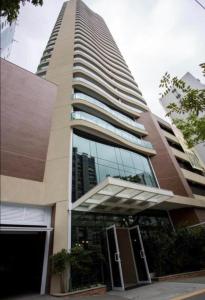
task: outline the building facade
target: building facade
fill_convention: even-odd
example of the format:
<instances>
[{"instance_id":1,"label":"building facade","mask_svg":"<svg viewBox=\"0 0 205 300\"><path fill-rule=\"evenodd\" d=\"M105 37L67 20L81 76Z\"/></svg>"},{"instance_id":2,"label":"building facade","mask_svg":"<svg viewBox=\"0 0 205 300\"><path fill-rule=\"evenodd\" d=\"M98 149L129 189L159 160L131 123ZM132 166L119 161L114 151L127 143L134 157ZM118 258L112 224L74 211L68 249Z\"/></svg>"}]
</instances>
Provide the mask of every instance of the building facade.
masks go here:
<instances>
[{"instance_id":1,"label":"building facade","mask_svg":"<svg viewBox=\"0 0 205 300\"><path fill-rule=\"evenodd\" d=\"M183 96L183 92L179 89L178 89L174 87L173 88L167 95L163 96L160 100L160 102L165 110L166 112L167 110L167 106L171 103L179 103L180 100ZM186 86L190 86L191 88L196 89L204 90L205 88L205 84L201 83L199 79L195 78L193 75L188 72L180 79L185 82ZM203 164L205 167L205 142L202 142L194 147L192 150L195 154L196 153ZM186 112L186 114L182 114L172 113L170 117L172 118L170 119L179 118L186 119L188 115ZM200 116L205 115L202 112Z\"/></svg>"},{"instance_id":2,"label":"building facade","mask_svg":"<svg viewBox=\"0 0 205 300\"><path fill-rule=\"evenodd\" d=\"M11 53L12 45L14 40L14 36L16 23L15 21L10 24L9 23L6 18L7 17L1 17L0 23L1 35L1 58L6 59L8 59Z\"/></svg>"},{"instance_id":3,"label":"building facade","mask_svg":"<svg viewBox=\"0 0 205 300\"><path fill-rule=\"evenodd\" d=\"M167 124L155 117L150 111L140 91L103 19L91 10L80 0L71 0L64 3L58 17L38 67L37 74L42 82L53 82L58 86L56 99L53 108L48 147L44 160L42 177L27 177L30 175L2 172L2 203L5 214L2 224L4 230L16 230L20 235L19 225L25 232L25 226L34 232L34 225L40 227L41 232L47 233L44 254L43 272L38 276L40 293L47 291L58 292L60 288L59 277L50 275L47 271L48 255L78 244L88 247L98 246L106 259L100 266L97 260L93 273L93 282L102 282L112 289L123 289L145 283L151 283L149 263L148 265L143 245L143 233L154 228L168 228L172 231L175 226L200 225L205 221L205 198L203 192L205 181L203 174L197 174L192 169L186 170L186 158L179 146L173 147L172 142L178 145L178 141ZM73 286L77 285L75 274L70 273ZM183 166L177 161L178 157L184 162ZM20 210L28 213L20 217ZM190 182L200 185L194 188ZM9 217L15 212L16 218ZM39 240L39 252L42 244ZM40 222L40 215L45 223ZM22 145L20 137L17 141ZM38 122L38 126L45 126Z\"/></svg>"}]
</instances>

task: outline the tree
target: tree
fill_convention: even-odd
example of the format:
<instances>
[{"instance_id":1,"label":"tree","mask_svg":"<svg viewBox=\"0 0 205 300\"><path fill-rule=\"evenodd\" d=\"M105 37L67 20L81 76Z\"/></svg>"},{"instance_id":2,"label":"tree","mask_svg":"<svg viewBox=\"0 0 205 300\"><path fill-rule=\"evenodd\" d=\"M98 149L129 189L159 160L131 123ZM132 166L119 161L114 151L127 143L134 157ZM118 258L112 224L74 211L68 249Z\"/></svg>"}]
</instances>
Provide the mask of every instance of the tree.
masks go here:
<instances>
[{"instance_id":1,"label":"tree","mask_svg":"<svg viewBox=\"0 0 205 300\"><path fill-rule=\"evenodd\" d=\"M61 292L67 292L68 289L67 274L70 261L70 255L67 251L66 249L62 249L61 251L55 254L54 254L49 258L51 259L52 273L58 275L60 279Z\"/></svg>"},{"instance_id":2,"label":"tree","mask_svg":"<svg viewBox=\"0 0 205 300\"><path fill-rule=\"evenodd\" d=\"M52 273L58 276L60 280L61 292L64 293L68 291L68 289L72 291L72 283L75 288L87 284L87 285L96 280L97 276L96 275L99 271L99 266L104 260L104 256L102 255L100 247L96 245L89 245L88 249L79 244L77 244L71 248L69 253L66 249L62 249L62 250L54 254L50 257L51 263L51 269ZM72 281L69 282L69 271L72 270Z\"/></svg>"},{"instance_id":3,"label":"tree","mask_svg":"<svg viewBox=\"0 0 205 300\"><path fill-rule=\"evenodd\" d=\"M12 21L13 21L17 19L19 12L20 8L20 4L26 5L24 4L27 2L31 2L34 6L43 5L43 0L1 0L1 10L0 14L1 18L3 16L7 17L7 20L11 25Z\"/></svg>"},{"instance_id":4,"label":"tree","mask_svg":"<svg viewBox=\"0 0 205 300\"><path fill-rule=\"evenodd\" d=\"M183 80L179 79L176 77L171 78L170 74L166 72L160 82L160 86L159 87L164 89L161 95L165 96L171 91L176 88L182 92L183 96L178 103L170 103L167 107L168 111L167 116L171 116L173 112L179 114L179 118L173 118L173 122L179 130L180 129L186 141L189 148L194 146L201 142L205 141L205 113L204 115L201 113L205 112L205 89L195 89L188 86L186 84ZM205 63L200 65L202 69L203 74L205 75ZM180 115L187 114L186 119L181 119L180 116Z\"/></svg>"}]
</instances>

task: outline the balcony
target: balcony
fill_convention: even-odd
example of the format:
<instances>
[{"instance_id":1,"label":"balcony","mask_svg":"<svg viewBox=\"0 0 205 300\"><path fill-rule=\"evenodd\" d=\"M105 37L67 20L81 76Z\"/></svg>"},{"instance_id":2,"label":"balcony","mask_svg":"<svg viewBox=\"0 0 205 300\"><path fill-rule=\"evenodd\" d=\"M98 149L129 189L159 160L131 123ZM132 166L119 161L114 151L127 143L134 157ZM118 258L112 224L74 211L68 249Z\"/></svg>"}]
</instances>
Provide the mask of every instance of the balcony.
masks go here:
<instances>
[{"instance_id":1,"label":"balcony","mask_svg":"<svg viewBox=\"0 0 205 300\"><path fill-rule=\"evenodd\" d=\"M173 154L174 154L175 157L179 158L188 162L189 162L189 158L188 158L187 154L174 148L170 146L171 149Z\"/></svg>"},{"instance_id":2,"label":"balcony","mask_svg":"<svg viewBox=\"0 0 205 300\"><path fill-rule=\"evenodd\" d=\"M98 75L90 71L84 67L78 66L74 66L73 71L75 73L81 73L92 80L96 81L98 83L95 83L101 85L104 87L110 91L110 92L118 97L122 98L125 101L129 102L135 105L136 104L141 108L144 110L147 110L147 106L142 99L143 99L141 95L136 95L135 97L127 94L120 90L116 87L106 80L102 78Z\"/></svg>"},{"instance_id":3,"label":"balcony","mask_svg":"<svg viewBox=\"0 0 205 300\"><path fill-rule=\"evenodd\" d=\"M134 114L139 117L140 115L143 111L137 108L125 103L120 100L118 100L114 97L108 93L103 89L90 81L84 78L80 77L75 77L73 80L73 85L83 84L84 85L88 88L93 87L94 90L97 94L97 92L103 96L107 99L111 101L111 103L114 102L119 108L120 106L122 107L129 111L130 111L130 113Z\"/></svg>"},{"instance_id":4,"label":"balcony","mask_svg":"<svg viewBox=\"0 0 205 300\"><path fill-rule=\"evenodd\" d=\"M175 143L180 144L179 141L176 136L168 132L163 129L161 129L161 130L166 138L171 141Z\"/></svg>"},{"instance_id":5,"label":"balcony","mask_svg":"<svg viewBox=\"0 0 205 300\"><path fill-rule=\"evenodd\" d=\"M133 135L123 130L119 129L115 127L109 123L97 117L96 117L84 112L79 111L77 112L73 112L72 115L72 120L83 120L96 125L107 130L109 131L107 132L111 132L123 139L126 140L131 143L143 148L151 150L152 151L147 151L151 154L155 154L155 152L151 143L142 139L140 139Z\"/></svg>"},{"instance_id":6,"label":"balcony","mask_svg":"<svg viewBox=\"0 0 205 300\"><path fill-rule=\"evenodd\" d=\"M181 170L183 174L186 179L200 184L204 185L204 189L205 187L205 176L200 175L190 171L183 168L181 168Z\"/></svg>"},{"instance_id":7,"label":"balcony","mask_svg":"<svg viewBox=\"0 0 205 300\"><path fill-rule=\"evenodd\" d=\"M119 120L124 122L131 126L137 128L135 129L140 129L140 131L144 131L145 134L145 127L141 124L132 120L132 119L117 111L113 109L112 109L103 103L99 101L92 97L82 93L75 93L73 96L74 99L86 100L85 101L95 105L96 106L102 109L110 114L115 118L119 119Z\"/></svg>"}]
</instances>

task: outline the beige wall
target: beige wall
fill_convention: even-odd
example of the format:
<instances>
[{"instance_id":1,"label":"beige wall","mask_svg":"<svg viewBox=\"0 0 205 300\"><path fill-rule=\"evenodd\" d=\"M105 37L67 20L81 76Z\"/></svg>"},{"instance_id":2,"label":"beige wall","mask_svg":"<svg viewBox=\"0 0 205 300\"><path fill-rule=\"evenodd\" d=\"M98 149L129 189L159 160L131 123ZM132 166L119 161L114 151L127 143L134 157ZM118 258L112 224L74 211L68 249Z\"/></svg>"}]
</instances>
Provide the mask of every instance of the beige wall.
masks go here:
<instances>
[{"instance_id":1,"label":"beige wall","mask_svg":"<svg viewBox=\"0 0 205 300\"><path fill-rule=\"evenodd\" d=\"M70 150L69 146L71 136L70 121L72 86L73 49L74 41L74 22L75 14L72 12L75 10L76 0L68 2L64 15L65 14L59 34L49 66L46 79L58 85L57 99L55 105L52 121L49 142L45 172L43 182L39 182L32 180L22 179L6 176L1 176L1 200L7 202L49 205L56 203L54 242L54 250L55 252L63 248L67 248L67 222L67 214L69 194L68 181L69 164Z\"/></svg>"},{"instance_id":2,"label":"beige wall","mask_svg":"<svg viewBox=\"0 0 205 300\"><path fill-rule=\"evenodd\" d=\"M13 177L1 175L0 177L1 193L1 201L9 202L14 203L19 203L26 204L26 203L39 205L43 205L45 204L44 195L44 183L36 181L24 179Z\"/></svg>"},{"instance_id":3,"label":"beige wall","mask_svg":"<svg viewBox=\"0 0 205 300\"><path fill-rule=\"evenodd\" d=\"M45 184L45 201L48 203L56 202L55 226L54 237L54 243L53 250L55 252L68 247L68 222L67 218L68 200L70 195L69 182L69 170L71 130L69 124L71 108L72 83L72 79L74 36L74 31L75 15L74 13L76 1L70 1L67 5L62 23L46 76L46 79L56 83L58 87L57 99L53 115L51 131L48 150L46 165L44 180Z\"/></svg>"},{"instance_id":4,"label":"beige wall","mask_svg":"<svg viewBox=\"0 0 205 300\"><path fill-rule=\"evenodd\" d=\"M72 92L72 77L74 42L75 10L76 0L68 2L62 23L48 69L46 79L58 85L57 99L55 105L52 121L45 171L43 182L38 182L31 180L15 178L16 177L1 176L1 200L9 202L48 205L56 203L54 226L54 237L53 252L57 252L63 248L68 248L68 203L70 195L69 182L69 173L70 147L71 133L70 120ZM54 280L55 284L51 286L53 290L59 290L59 283Z\"/></svg>"}]
</instances>

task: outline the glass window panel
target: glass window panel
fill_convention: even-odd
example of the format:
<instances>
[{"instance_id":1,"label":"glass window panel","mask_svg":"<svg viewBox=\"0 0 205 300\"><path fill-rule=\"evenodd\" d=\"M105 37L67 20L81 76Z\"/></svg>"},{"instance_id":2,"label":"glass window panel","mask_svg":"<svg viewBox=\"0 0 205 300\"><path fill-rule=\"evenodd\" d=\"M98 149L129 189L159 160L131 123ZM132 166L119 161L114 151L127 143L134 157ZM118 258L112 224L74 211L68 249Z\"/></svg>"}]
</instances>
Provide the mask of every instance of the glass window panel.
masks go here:
<instances>
[{"instance_id":1,"label":"glass window panel","mask_svg":"<svg viewBox=\"0 0 205 300\"><path fill-rule=\"evenodd\" d=\"M104 165L110 167L118 169L118 164L114 162L98 158L98 164Z\"/></svg>"},{"instance_id":2,"label":"glass window panel","mask_svg":"<svg viewBox=\"0 0 205 300\"><path fill-rule=\"evenodd\" d=\"M99 158L107 160L112 162L116 162L117 163L116 155L115 152L114 147L108 146L109 145L104 145L100 143L96 143L97 145L97 153Z\"/></svg>"},{"instance_id":3,"label":"glass window panel","mask_svg":"<svg viewBox=\"0 0 205 300\"><path fill-rule=\"evenodd\" d=\"M147 158L131 151L97 142L97 141L87 139L73 134L73 145L76 149L73 158L73 168L72 172L73 176L73 201L77 200L81 196L94 186L109 176L138 183L145 184L149 186L157 186L150 164ZM83 180L85 176L87 180Z\"/></svg>"},{"instance_id":4,"label":"glass window panel","mask_svg":"<svg viewBox=\"0 0 205 300\"><path fill-rule=\"evenodd\" d=\"M86 154L90 155L89 140L82 138L76 135L75 136L74 140L74 144L73 146L77 148L78 153L88 153Z\"/></svg>"},{"instance_id":5,"label":"glass window panel","mask_svg":"<svg viewBox=\"0 0 205 300\"><path fill-rule=\"evenodd\" d=\"M115 150L116 159L118 163L118 164L122 164L123 162L122 161L121 152L120 154L120 149L116 147L114 148Z\"/></svg>"},{"instance_id":6,"label":"glass window panel","mask_svg":"<svg viewBox=\"0 0 205 300\"><path fill-rule=\"evenodd\" d=\"M90 155L94 157L97 157L97 153L96 144L94 141L90 141Z\"/></svg>"},{"instance_id":7,"label":"glass window panel","mask_svg":"<svg viewBox=\"0 0 205 300\"><path fill-rule=\"evenodd\" d=\"M123 165L125 165L133 167L133 162L130 151L127 151L122 149L120 150L122 159Z\"/></svg>"},{"instance_id":8,"label":"glass window panel","mask_svg":"<svg viewBox=\"0 0 205 300\"><path fill-rule=\"evenodd\" d=\"M131 152L132 159L134 167L141 170L144 170L143 158L144 158L143 156L135 153Z\"/></svg>"}]
</instances>

